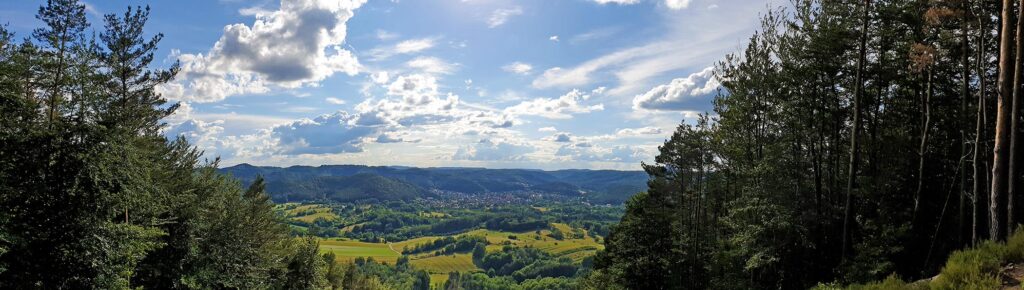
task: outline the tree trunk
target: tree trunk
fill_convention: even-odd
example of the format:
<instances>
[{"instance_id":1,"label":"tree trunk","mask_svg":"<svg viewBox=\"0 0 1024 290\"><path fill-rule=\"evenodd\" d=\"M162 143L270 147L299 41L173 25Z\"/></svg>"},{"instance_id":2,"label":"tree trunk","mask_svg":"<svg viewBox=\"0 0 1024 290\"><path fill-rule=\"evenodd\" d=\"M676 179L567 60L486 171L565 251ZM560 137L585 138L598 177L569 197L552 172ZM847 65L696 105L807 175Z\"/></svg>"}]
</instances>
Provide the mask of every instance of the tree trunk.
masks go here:
<instances>
[{"instance_id":1,"label":"tree trunk","mask_svg":"<svg viewBox=\"0 0 1024 290\"><path fill-rule=\"evenodd\" d=\"M918 174L917 173L918 182L914 200L914 217L919 209L920 200L923 189L923 182L927 148L928 134L931 119L930 116L930 102L932 94L932 81L933 75L932 68L928 68L926 78L926 90L922 105L924 110L921 137L918 150L919 159Z\"/></svg>"},{"instance_id":2,"label":"tree trunk","mask_svg":"<svg viewBox=\"0 0 1024 290\"><path fill-rule=\"evenodd\" d=\"M962 127L960 137L961 151L960 156L967 157L967 131L969 130L967 110L967 101L970 95L970 89L969 82L970 78L969 55L970 51L969 44L967 19L965 17L961 19L961 64L962 68L961 75L961 106L959 119L966 125ZM961 247L965 245L964 235L965 229L965 218L966 213L965 208L965 197L968 193L966 187L967 179L967 174L966 163L961 163L961 172L960 187L958 223L958 241ZM961 11L968 11L968 1L963 1Z\"/></svg>"},{"instance_id":3,"label":"tree trunk","mask_svg":"<svg viewBox=\"0 0 1024 290\"><path fill-rule=\"evenodd\" d=\"M980 17L978 19L978 49L975 69L979 79L979 86L976 113L976 123L972 165L973 169L972 204L972 222L971 245L977 245L979 233L978 228L978 213L984 191L982 179L983 172L980 170L982 162L981 151L983 153L982 138L985 134L984 130L987 122L986 109L987 77L984 61L987 55L985 48L987 44L985 37L986 29L985 20Z\"/></svg>"},{"instance_id":4,"label":"tree trunk","mask_svg":"<svg viewBox=\"0 0 1024 290\"><path fill-rule=\"evenodd\" d=\"M1014 63L1011 42L1013 30L1011 23L1013 19L1012 13L1014 9L1011 0L1003 0L1001 15L1000 46L998 85L997 114L995 128L995 143L993 149L993 157L990 199L990 240L1002 240L1004 236L1000 220L1001 216L1000 207L1006 192L1007 171L1009 150L1009 130L1012 99L1012 83L1014 70L1012 67Z\"/></svg>"},{"instance_id":5,"label":"tree trunk","mask_svg":"<svg viewBox=\"0 0 1024 290\"><path fill-rule=\"evenodd\" d=\"M1017 149L1017 127L1019 122L1018 115L1021 92L1022 65L1024 65L1024 53L1020 53L1024 48L1024 10L1020 9L1017 21L1016 40L1016 49L1017 53L1015 58L1012 97L1009 101L1012 102L1009 123L1009 151L1007 159L1006 201L1007 215L1007 236L1014 232L1017 221L1014 211L1015 203L1015 190L1017 177L1015 157ZM1021 0L1018 7L1024 7L1024 0Z\"/></svg>"},{"instance_id":6,"label":"tree trunk","mask_svg":"<svg viewBox=\"0 0 1024 290\"><path fill-rule=\"evenodd\" d=\"M861 124L860 111L861 96L863 93L863 83L866 58L866 50L867 32L869 20L870 0L865 0L863 8L862 22L859 49L859 54L855 79L855 84L853 106L853 122L851 130L850 153L850 157L844 209L844 218L842 242L842 259L845 260L849 236L849 221L851 214L851 200L854 188L857 188L856 180L859 161L859 145L858 141Z\"/></svg>"}]
</instances>

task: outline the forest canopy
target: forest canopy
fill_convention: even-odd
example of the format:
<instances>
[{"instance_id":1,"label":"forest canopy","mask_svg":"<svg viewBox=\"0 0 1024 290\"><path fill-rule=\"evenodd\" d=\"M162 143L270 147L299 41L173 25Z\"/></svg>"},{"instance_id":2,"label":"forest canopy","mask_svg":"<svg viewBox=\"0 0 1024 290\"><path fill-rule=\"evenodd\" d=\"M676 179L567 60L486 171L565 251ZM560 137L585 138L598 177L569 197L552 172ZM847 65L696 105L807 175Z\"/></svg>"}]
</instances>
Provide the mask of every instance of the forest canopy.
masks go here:
<instances>
[{"instance_id":1,"label":"forest canopy","mask_svg":"<svg viewBox=\"0 0 1024 290\"><path fill-rule=\"evenodd\" d=\"M989 240L1002 241L1021 222L1019 161L1021 71L1024 47L1024 9L1011 1L924 0L920 1L834 1L802 0L764 13L760 27L743 51L728 55L715 67L715 77L723 84L711 111L694 124L682 124L662 147L654 163L643 165L651 178L647 192L636 195L627 204L625 216L606 239L607 249L595 260L595 284L640 289L799 289L830 281L845 283L879 280L893 274L914 280L933 276L951 252Z\"/></svg>"}]
</instances>

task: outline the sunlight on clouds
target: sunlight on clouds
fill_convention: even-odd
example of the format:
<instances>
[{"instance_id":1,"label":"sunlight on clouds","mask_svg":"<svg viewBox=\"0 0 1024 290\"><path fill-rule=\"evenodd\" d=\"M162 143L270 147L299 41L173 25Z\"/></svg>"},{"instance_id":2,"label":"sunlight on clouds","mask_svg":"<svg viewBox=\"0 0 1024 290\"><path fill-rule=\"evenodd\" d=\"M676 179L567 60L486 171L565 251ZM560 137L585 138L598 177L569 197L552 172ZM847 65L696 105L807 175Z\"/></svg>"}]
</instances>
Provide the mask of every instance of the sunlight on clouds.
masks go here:
<instances>
[{"instance_id":1,"label":"sunlight on clouds","mask_svg":"<svg viewBox=\"0 0 1024 290\"><path fill-rule=\"evenodd\" d=\"M218 101L233 95L269 92L271 86L293 88L316 84L338 72L354 75L359 72L361 65L352 53L341 47L346 37L346 22L354 15L354 11L366 1L282 0L278 11L244 11L257 17L250 26L242 23L225 26L221 37L206 54L183 54L178 56L182 69L176 81L160 88L159 92L171 99L204 102Z\"/></svg>"},{"instance_id":2,"label":"sunlight on clouds","mask_svg":"<svg viewBox=\"0 0 1024 290\"><path fill-rule=\"evenodd\" d=\"M721 84L714 75L714 67L708 67L685 78L678 78L673 80L667 84L657 86L645 93L635 97L633 101L633 106L635 110L647 109L650 110L672 110L674 111L686 109L687 105L691 105L695 102L709 102L711 97L716 93Z\"/></svg>"},{"instance_id":3,"label":"sunlight on clouds","mask_svg":"<svg viewBox=\"0 0 1024 290\"><path fill-rule=\"evenodd\" d=\"M538 116L551 119L567 119L572 118L571 114L587 113L604 110L604 105L600 104L588 106L581 104L591 97L578 90L573 90L568 93L556 99L544 98L539 98L532 100L523 102L519 104L505 109L505 112L511 115L519 115Z\"/></svg>"}]
</instances>

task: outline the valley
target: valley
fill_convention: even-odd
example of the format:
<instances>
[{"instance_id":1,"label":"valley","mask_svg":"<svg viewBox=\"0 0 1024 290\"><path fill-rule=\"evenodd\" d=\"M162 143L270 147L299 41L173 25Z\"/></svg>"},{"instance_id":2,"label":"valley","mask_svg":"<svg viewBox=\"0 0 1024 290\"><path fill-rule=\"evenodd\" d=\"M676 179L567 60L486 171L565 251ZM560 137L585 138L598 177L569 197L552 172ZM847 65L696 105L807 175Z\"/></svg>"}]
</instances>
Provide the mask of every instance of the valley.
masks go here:
<instances>
[{"instance_id":1,"label":"valley","mask_svg":"<svg viewBox=\"0 0 1024 290\"><path fill-rule=\"evenodd\" d=\"M442 287L452 273L468 274L481 273L491 276L528 277L522 270L543 266L557 270L530 274L529 278L558 277L570 278L592 267L594 255L604 247L602 243L612 225L618 221L624 211L621 203L597 205L591 203L583 192L548 192L523 188L516 191L472 193L432 190L433 194L420 193L409 198L367 198L347 202L325 199L278 203L274 209L291 230L293 236L314 236L318 239L320 253L332 253L339 264L361 264L371 261L390 266L405 262L413 270L427 271L433 287ZM380 194L388 184L361 183L362 189ZM522 263L490 258L511 254L526 257ZM289 194L267 190L273 198L280 198ZM275 180L267 178L268 188L275 188ZM505 270L505 275L495 274ZM345 188L349 185L334 184ZM396 178L393 182L405 182Z\"/></svg>"}]
</instances>

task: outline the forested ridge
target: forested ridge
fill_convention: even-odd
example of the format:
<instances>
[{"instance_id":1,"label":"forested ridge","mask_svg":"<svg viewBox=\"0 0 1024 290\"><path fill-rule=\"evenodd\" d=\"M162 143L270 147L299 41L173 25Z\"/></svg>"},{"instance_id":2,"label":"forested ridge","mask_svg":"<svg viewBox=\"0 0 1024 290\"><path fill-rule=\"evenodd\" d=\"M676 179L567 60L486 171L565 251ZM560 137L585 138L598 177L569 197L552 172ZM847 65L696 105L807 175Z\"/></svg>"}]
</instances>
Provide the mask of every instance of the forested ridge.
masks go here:
<instances>
[{"instance_id":1,"label":"forested ridge","mask_svg":"<svg viewBox=\"0 0 1024 290\"><path fill-rule=\"evenodd\" d=\"M654 164L643 165L651 177L648 190L627 201L626 214L605 240L607 249L595 259L594 284L637 289L801 289L823 282L854 283L881 279L891 275L913 280L935 276L952 251L1006 238L1022 220L1019 154L1021 85L1024 56L1024 2L948 0L896 1L832 1L798 0L763 14L760 29L751 37L744 50L727 56L716 65L715 75L722 84L713 109L694 124L682 124L661 148Z\"/></svg>"},{"instance_id":2,"label":"forested ridge","mask_svg":"<svg viewBox=\"0 0 1024 290\"><path fill-rule=\"evenodd\" d=\"M295 202L327 200L344 202L373 199L382 201L397 200L409 200L419 197L431 196L431 190L476 195L484 193L508 193L517 192L561 195L568 197L579 197L596 204L621 204L632 195L646 186L647 174L642 171L590 170L564 170L548 171L521 169L446 168L415 168L351 165L293 166L285 168L241 164L218 169L223 173L228 174L244 182L251 182L261 175L267 183L268 192L275 202Z\"/></svg>"}]
</instances>

